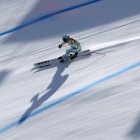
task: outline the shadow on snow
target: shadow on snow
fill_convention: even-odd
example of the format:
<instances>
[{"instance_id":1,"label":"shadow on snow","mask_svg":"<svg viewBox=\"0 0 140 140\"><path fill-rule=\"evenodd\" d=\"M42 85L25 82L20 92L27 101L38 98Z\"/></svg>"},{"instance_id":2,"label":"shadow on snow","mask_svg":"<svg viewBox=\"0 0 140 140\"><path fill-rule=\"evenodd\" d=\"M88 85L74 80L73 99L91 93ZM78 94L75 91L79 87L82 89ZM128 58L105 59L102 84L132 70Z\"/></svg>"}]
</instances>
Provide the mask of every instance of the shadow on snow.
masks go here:
<instances>
[{"instance_id":1,"label":"shadow on snow","mask_svg":"<svg viewBox=\"0 0 140 140\"><path fill-rule=\"evenodd\" d=\"M27 118L31 116L33 111L39 107L51 97L64 83L68 78L69 75L68 74L64 75L61 74L64 72L65 68L67 68L70 64L71 63L66 63L62 65L58 65L57 68L57 70L52 80L52 81L46 90L48 90L48 92L46 92L43 96L39 97L39 94L36 94L31 100L32 104L26 111L22 116L19 121L19 124L23 123Z\"/></svg>"},{"instance_id":2,"label":"shadow on snow","mask_svg":"<svg viewBox=\"0 0 140 140\"><path fill-rule=\"evenodd\" d=\"M7 43L16 42L26 42L39 40L44 38L48 39L50 37L67 33L71 33L80 31L92 28L98 26L106 24L112 22L135 15L140 13L140 7L139 9L140 1L135 2L131 0L119 0L115 1L109 0L79 0L75 1L75 0L68 1L60 0L49 0L45 1L43 0L39 0L35 6L26 16L21 22L19 26L22 25L26 25L27 23L27 27L21 30L14 32L11 36L10 35L6 41ZM73 8L76 6L77 4L77 8ZM81 6L79 5L84 4Z\"/></svg>"}]
</instances>

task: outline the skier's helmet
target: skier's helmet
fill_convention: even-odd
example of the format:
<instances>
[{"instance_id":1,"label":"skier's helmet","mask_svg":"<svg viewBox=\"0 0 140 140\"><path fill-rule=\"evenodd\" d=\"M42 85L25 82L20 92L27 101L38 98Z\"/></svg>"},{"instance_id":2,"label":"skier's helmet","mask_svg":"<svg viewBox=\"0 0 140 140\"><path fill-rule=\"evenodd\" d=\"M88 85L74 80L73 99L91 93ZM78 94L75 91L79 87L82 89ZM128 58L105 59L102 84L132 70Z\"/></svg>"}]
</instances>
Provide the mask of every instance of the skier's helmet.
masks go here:
<instances>
[{"instance_id":1,"label":"skier's helmet","mask_svg":"<svg viewBox=\"0 0 140 140\"><path fill-rule=\"evenodd\" d=\"M62 39L66 44L70 38L70 35L66 34L68 35L64 35L62 38Z\"/></svg>"}]
</instances>

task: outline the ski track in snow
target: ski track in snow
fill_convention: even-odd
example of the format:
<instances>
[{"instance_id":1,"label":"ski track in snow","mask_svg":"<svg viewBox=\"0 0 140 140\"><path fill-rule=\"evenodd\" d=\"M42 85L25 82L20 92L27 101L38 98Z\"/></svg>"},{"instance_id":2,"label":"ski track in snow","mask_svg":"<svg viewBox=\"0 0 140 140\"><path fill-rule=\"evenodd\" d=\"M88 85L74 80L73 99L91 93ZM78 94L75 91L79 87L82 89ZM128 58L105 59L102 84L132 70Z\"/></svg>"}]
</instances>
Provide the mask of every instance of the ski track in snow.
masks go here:
<instances>
[{"instance_id":1,"label":"ski track in snow","mask_svg":"<svg viewBox=\"0 0 140 140\"><path fill-rule=\"evenodd\" d=\"M73 28L70 33L80 41L83 49L90 49L105 53L105 56L94 54L90 57L70 63L63 64L49 69L44 69L40 71L32 71L33 63L45 60L59 56L65 52L66 48L58 49L57 45L61 42L60 37L61 33L54 36L50 35L45 38L34 40L32 37L31 41L22 39L20 38L27 32L32 34L32 26L26 29L9 35L1 36L0 41L0 97L0 113L0 140L26 140L31 139L38 140L51 139L49 140L61 139L88 140L92 139L99 140L105 139L106 140L140 140L140 128L139 109L140 105L139 100L140 95L139 94L140 90L139 85L140 78L139 74L140 66L140 15L137 10L137 6L139 2L134 3L135 8L133 7L132 2L128 0L128 7L131 6L135 9L130 10L134 15L131 14L124 18L125 14L128 12L126 7L126 13L122 14L122 19L118 19L116 14L116 20L110 19L108 23L104 20L102 25L91 28L91 27L78 31ZM3 18L6 24L2 24L1 28L6 29L9 22L8 16L16 19L21 18L15 15L14 11L21 6L16 0L12 0L12 4L14 8L9 10L11 13ZM104 0L97 4L93 3L94 10L104 8L110 4L111 0ZM66 10L58 10L58 12L54 13L57 18L49 21L52 25L60 19L65 23L65 12L62 19L57 13L68 10L63 7ZM77 10L67 12L69 13L76 14L88 11L88 6L92 9L92 5L89 5L84 8ZM37 1L26 2L30 4L27 6L23 3L24 8L28 11ZM10 6L10 1L9 4L3 1L1 6ZM11 27L16 27L18 23L14 22ZM116 3L116 7L121 3L119 0ZM71 5L70 10L77 8ZM87 3L89 3L85 0L82 5ZM25 15L24 10L20 14ZM95 18L96 14L91 15ZM41 23L37 25L41 27ZM18 41L15 39L19 37Z\"/></svg>"}]
</instances>

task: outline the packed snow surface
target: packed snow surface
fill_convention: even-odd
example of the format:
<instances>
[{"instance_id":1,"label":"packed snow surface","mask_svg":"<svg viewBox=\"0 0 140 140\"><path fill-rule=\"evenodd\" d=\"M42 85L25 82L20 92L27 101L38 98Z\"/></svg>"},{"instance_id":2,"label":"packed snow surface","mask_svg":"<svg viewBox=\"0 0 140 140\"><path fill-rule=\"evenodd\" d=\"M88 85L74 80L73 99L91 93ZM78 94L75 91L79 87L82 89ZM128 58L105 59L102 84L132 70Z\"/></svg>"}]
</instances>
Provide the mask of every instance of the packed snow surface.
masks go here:
<instances>
[{"instance_id":1,"label":"packed snow surface","mask_svg":"<svg viewBox=\"0 0 140 140\"><path fill-rule=\"evenodd\" d=\"M20 1L18 0L1 0L0 3L0 92L0 140L91 140L140 140L140 1L136 0L102 0L98 1L86 0L29 0ZM45 68L41 70L32 70L34 63L58 57L64 54L68 46L59 49L57 46L62 43L61 36L67 33L80 41L83 50L90 49L104 54L94 54L83 59L58 65L52 68ZM39 18L46 15L45 18Z\"/></svg>"}]
</instances>

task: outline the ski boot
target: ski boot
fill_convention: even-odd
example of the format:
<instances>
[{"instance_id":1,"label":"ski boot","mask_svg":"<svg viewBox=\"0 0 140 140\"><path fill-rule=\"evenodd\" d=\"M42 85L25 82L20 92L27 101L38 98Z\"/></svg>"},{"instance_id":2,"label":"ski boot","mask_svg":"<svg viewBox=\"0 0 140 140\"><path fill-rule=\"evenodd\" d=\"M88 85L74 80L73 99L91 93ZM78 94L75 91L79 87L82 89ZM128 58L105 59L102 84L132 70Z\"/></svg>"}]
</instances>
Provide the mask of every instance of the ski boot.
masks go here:
<instances>
[{"instance_id":1,"label":"ski boot","mask_svg":"<svg viewBox=\"0 0 140 140\"><path fill-rule=\"evenodd\" d=\"M77 51L76 53L72 54L70 58L72 60L76 59L78 55Z\"/></svg>"},{"instance_id":2,"label":"ski boot","mask_svg":"<svg viewBox=\"0 0 140 140\"><path fill-rule=\"evenodd\" d=\"M65 56L60 56L62 57L58 57L59 62L61 63L65 62L64 57Z\"/></svg>"}]
</instances>

